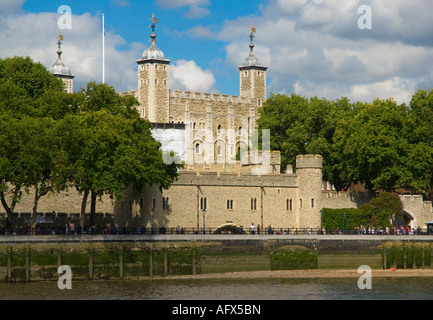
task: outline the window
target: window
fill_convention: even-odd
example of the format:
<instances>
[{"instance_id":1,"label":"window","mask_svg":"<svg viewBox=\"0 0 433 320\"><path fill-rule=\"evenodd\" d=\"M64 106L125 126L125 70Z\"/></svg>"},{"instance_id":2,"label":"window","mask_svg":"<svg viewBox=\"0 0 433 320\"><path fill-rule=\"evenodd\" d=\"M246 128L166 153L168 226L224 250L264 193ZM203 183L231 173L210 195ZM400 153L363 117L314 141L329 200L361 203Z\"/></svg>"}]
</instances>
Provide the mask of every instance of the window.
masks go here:
<instances>
[{"instance_id":1,"label":"window","mask_svg":"<svg viewBox=\"0 0 433 320\"><path fill-rule=\"evenodd\" d=\"M221 125L218 125L217 133L220 134L221 130Z\"/></svg>"},{"instance_id":2,"label":"window","mask_svg":"<svg viewBox=\"0 0 433 320\"><path fill-rule=\"evenodd\" d=\"M162 204L163 209L169 209L168 200L170 199L167 197L163 197Z\"/></svg>"},{"instance_id":3,"label":"window","mask_svg":"<svg viewBox=\"0 0 433 320\"><path fill-rule=\"evenodd\" d=\"M251 198L251 210L257 210L257 198Z\"/></svg>"},{"instance_id":4,"label":"window","mask_svg":"<svg viewBox=\"0 0 433 320\"><path fill-rule=\"evenodd\" d=\"M302 208L302 199L300 199L300 208Z\"/></svg>"},{"instance_id":5,"label":"window","mask_svg":"<svg viewBox=\"0 0 433 320\"><path fill-rule=\"evenodd\" d=\"M221 146L218 146L217 149L217 154L218 156L221 155Z\"/></svg>"},{"instance_id":6,"label":"window","mask_svg":"<svg viewBox=\"0 0 433 320\"><path fill-rule=\"evenodd\" d=\"M198 143L196 143L195 148L195 152L197 155L200 151L200 144Z\"/></svg>"},{"instance_id":7,"label":"window","mask_svg":"<svg viewBox=\"0 0 433 320\"><path fill-rule=\"evenodd\" d=\"M205 197L201 197L200 202L200 209L202 210L206 210L207 208L207 198Z\"/></svg>"},{"instance_id":8,"label":"window","mask_svg":"<svg viewBox=\"0 0 433 320\"><path fill-rule=\"evenodd\" d=\"M153 199L152 204L152 209L155 209L156 205L156 199Z\"/></svg>"},{"instance_id":9,"label":"window","mask_svg":"<svg viewBox=\"0 0 433 320\"><path fill-rule=\"evenodd\" d=\"M314 198L312 198L311 201L311 207L314 208Z\"/></svg>"},{"instance_id":10,"label":"window","mask_svg":"<svg viewBox=\"0 0 433 320\"><path fill-rule=\"evenodd\" d=\"M242 133L242 127L239 127L238 131L238 135L241 135Z\"/></svg>"},{"instance_id":11,"label":"window","mask_svg":"<svg viewBox=\"0 0 433 320\"><path fill-rule=\"evenodd\" d=\"M231 199L232 200L227 200L227 209L233 209L233 200Z\"/></svg>"}]
</instances>

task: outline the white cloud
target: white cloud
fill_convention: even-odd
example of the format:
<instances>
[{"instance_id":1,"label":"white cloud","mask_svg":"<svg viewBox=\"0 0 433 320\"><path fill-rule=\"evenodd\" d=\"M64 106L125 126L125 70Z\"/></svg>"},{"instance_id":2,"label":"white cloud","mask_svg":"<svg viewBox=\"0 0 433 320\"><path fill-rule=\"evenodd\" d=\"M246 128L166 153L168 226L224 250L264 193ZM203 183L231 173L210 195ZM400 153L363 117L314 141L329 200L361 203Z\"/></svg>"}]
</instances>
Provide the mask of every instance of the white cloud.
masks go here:
<instances>
[{"instance_id":1,"label":"white cloud","mask_svg":"<svg viewBox=\"0 0 433 320\"><path fill-rule=\"evenodd\" d=\"M49 69L57 59L57 20L62 15L55 13L26 14L20 14L8 15L0 20L0 27L2 31L0 35L0 58L16 56L29 56L34 60L40 62ZM90 81L102 82L102 49L101 18L86 13L81 15L72 15L72 29L66 29L62 31L64 38L62 49L63 53L62 60L75 76L74 83L74 91L84 86ZM119 51L116 47L125 45L125 41L122 37L107 31L106 36L106 83L115 87L117 91L131 90L137 88L136 75L136 60L144 49L144 45L136 43L129 45L129 50Z\"/></svg>"},{"instance_id":2,"label":"white cloud","mask_svg":"<svg viewBox=\"0 0 433 320\"><path fill-rule=\"evenodd\" d=\"M213 37L213 34L210 28L199 25L196 26L185 31L173 31L173 33L177 36L181 37L186 36L192 38L208 38Z\"/></svg>"},{"instance_id":3,"label":"white cloud","mask_svg":"<svg viewBox=\"0 0 433 320\"><path fill-rule=\"evenodd\" d=\"M268 66L268 92L295 92L308 96L316 95L330 99L334 99L345 96L353 100L371 100L378 97L385 98L393 97L400 102L407 102L415 91L423 86L433 87L433 46L433 34L427 30L433 30L433 20L428 16L433 8L433 0L385 0L381 1L363 0L271 0L261 5L261 15L246 16L225 22L217 38L229 42L225 47L228 63L236 69L248 54L247 27L252 23L256 28L256 32L254 53L264 65ZM373 30L360 30L357 25L360 15L357 8L362 5L369 5L372 10Z\"/></svg>"},{"instance_id":4,"label":"white cloud","mask_svg":"<svg viewBox=\"0 0 433 320\"><path fill-rule=\"evenodd\" d=\"M195 5L194 5L190 7L188 12L185 15L186 17L191 18L202 18L207 16L211 14L210 13L209 9Z\"/></svg>"},{"instance_id":5,"label":"white cloud","mask_svg":"<svg viewBox=\"0 0 433 320\"><path fill-rule=\"evenodd\" d=\"M0 3L0 16L8 14L22 11L22 4L23 4L25 0L1 0Z\"/></svg>"},{"instance_id":6,"label":"white cloud","mask_svg":"<svg viewBox=\"0 0 433 320\"><path fill-rule=\"evenodd\" d=\"M196 92L211 92L215 84L215 80L214 76L210 70L203 70L193 61L182 60L178 60L176 63L170 66L170 88L177 90L184 90Z\"/></svg>"},{"instance_id":7,"label":"white cloud","mask_svg":"<svg viewBox=\"0 0 433 320\"><path fill-rule=\"evenodd\" d=\"M185 13L185 17L190 18L202 18L210 15L209 9L205 7L210 4L209 0L157 0L156 3L161 7L167 9L171 9L185 7L189 7L188 11Z\"/></svg>"}]
</instances>

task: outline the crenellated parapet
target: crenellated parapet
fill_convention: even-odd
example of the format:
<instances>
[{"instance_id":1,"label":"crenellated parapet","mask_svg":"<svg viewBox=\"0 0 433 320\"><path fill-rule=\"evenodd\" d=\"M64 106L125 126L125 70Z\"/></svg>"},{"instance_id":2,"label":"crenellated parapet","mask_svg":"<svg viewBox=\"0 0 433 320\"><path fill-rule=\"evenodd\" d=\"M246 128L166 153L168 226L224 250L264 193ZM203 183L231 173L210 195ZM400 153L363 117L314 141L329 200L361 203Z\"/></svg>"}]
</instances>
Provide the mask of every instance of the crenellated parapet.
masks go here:
<instances>
[{"instance_id":1,"label":"crenellated parapet","mask_svg":"<svg viewBox=\"0 0 433 320\"><path fill-rule=\"evenodd\" d=\"M196 101L211 102L219 102L231 104L235 105L238 104L252 104L252 98L245 97L241 96L229 95L225 94L211 93L195 92L179 90L170 90L170 97L174 103L178 99L183 99L182 102L187 102L190 100Z\"/></svg>"}]
</instances>

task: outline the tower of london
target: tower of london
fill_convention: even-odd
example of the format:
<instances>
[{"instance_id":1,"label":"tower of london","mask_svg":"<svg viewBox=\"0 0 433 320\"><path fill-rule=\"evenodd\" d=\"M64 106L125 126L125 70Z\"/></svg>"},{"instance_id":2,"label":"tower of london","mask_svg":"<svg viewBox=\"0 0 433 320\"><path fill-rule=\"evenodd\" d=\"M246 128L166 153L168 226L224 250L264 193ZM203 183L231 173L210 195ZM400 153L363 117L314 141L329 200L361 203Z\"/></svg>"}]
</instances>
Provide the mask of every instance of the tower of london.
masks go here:
<instances>
[{"instance_id":1,"label":"tower of london","mask_svg":"<svg viewBox=\"0 0 433 320\"><path fill-rule=\"evenodd\" d=\"M150 46L137 59L137 89L118 94L135 96L139 102L137 109L141 117L150 121L153 125L152 133L155 139L161 142L163 154L175 154L172 160L169 155L167 161L181 161L184 165L179 174L168 190L160 190L158 186L150 186L139 192L132 186L125 191L125 197L121 200L104 196L102 202L98 200L96 211L104 214L106 221L112 221L121 228L128 227L176 228L180 226L197 230L208 228L214 229L226 225L266 227L270 225L274 228L318 228L320 224L320 211L322 207L322 157L318 155L298 155L296 168L280 168L280 152L265 149L261 150L253 143L259 111L266 99L266 85L267 69L254 54L254 38L255 28L251 26L249 47L245 46L245 58L239 65L239 95L183 91L170 88L170 61L156 45L156 20L153 16ZM41 199L38 207L41 212L55 212L67 214L70 218L80 213L81 195L70 192ZM66 92L73 92L73 82L74 76L61 59L61 37L59 33L57 60L49 70L64 82ZM32 194L22 198L16 209L20 212L30 212Z\"/></svg>"}]
</instances>

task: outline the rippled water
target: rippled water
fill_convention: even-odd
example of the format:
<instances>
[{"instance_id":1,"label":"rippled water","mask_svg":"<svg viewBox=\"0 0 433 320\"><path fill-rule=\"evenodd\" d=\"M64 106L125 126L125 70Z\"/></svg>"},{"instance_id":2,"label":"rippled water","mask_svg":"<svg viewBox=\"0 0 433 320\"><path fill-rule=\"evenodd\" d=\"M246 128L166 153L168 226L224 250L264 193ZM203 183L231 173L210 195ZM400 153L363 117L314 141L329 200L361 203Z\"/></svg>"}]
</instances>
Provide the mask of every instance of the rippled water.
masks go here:
<instances>
[{"instance_id":1,"label":"rippled water","mask_svg":"<svg viewBox=\"0 0 433 320\"><path fill-rule=\"evenodd\" d=\"M357 284L358 278L328 278L324 279L216 279L176 280L172 279L160 280L95 281L91 282L81 281L72 282L72 289L59 290L56 282L0 283L0 299L53 300L59 299L66 300L72 299L77 300L208 300L310 300L371 299L411 299L428 300L433 299L433 278L373 278L371 290L360 290Z\"/></svg>"}]
</instances>

